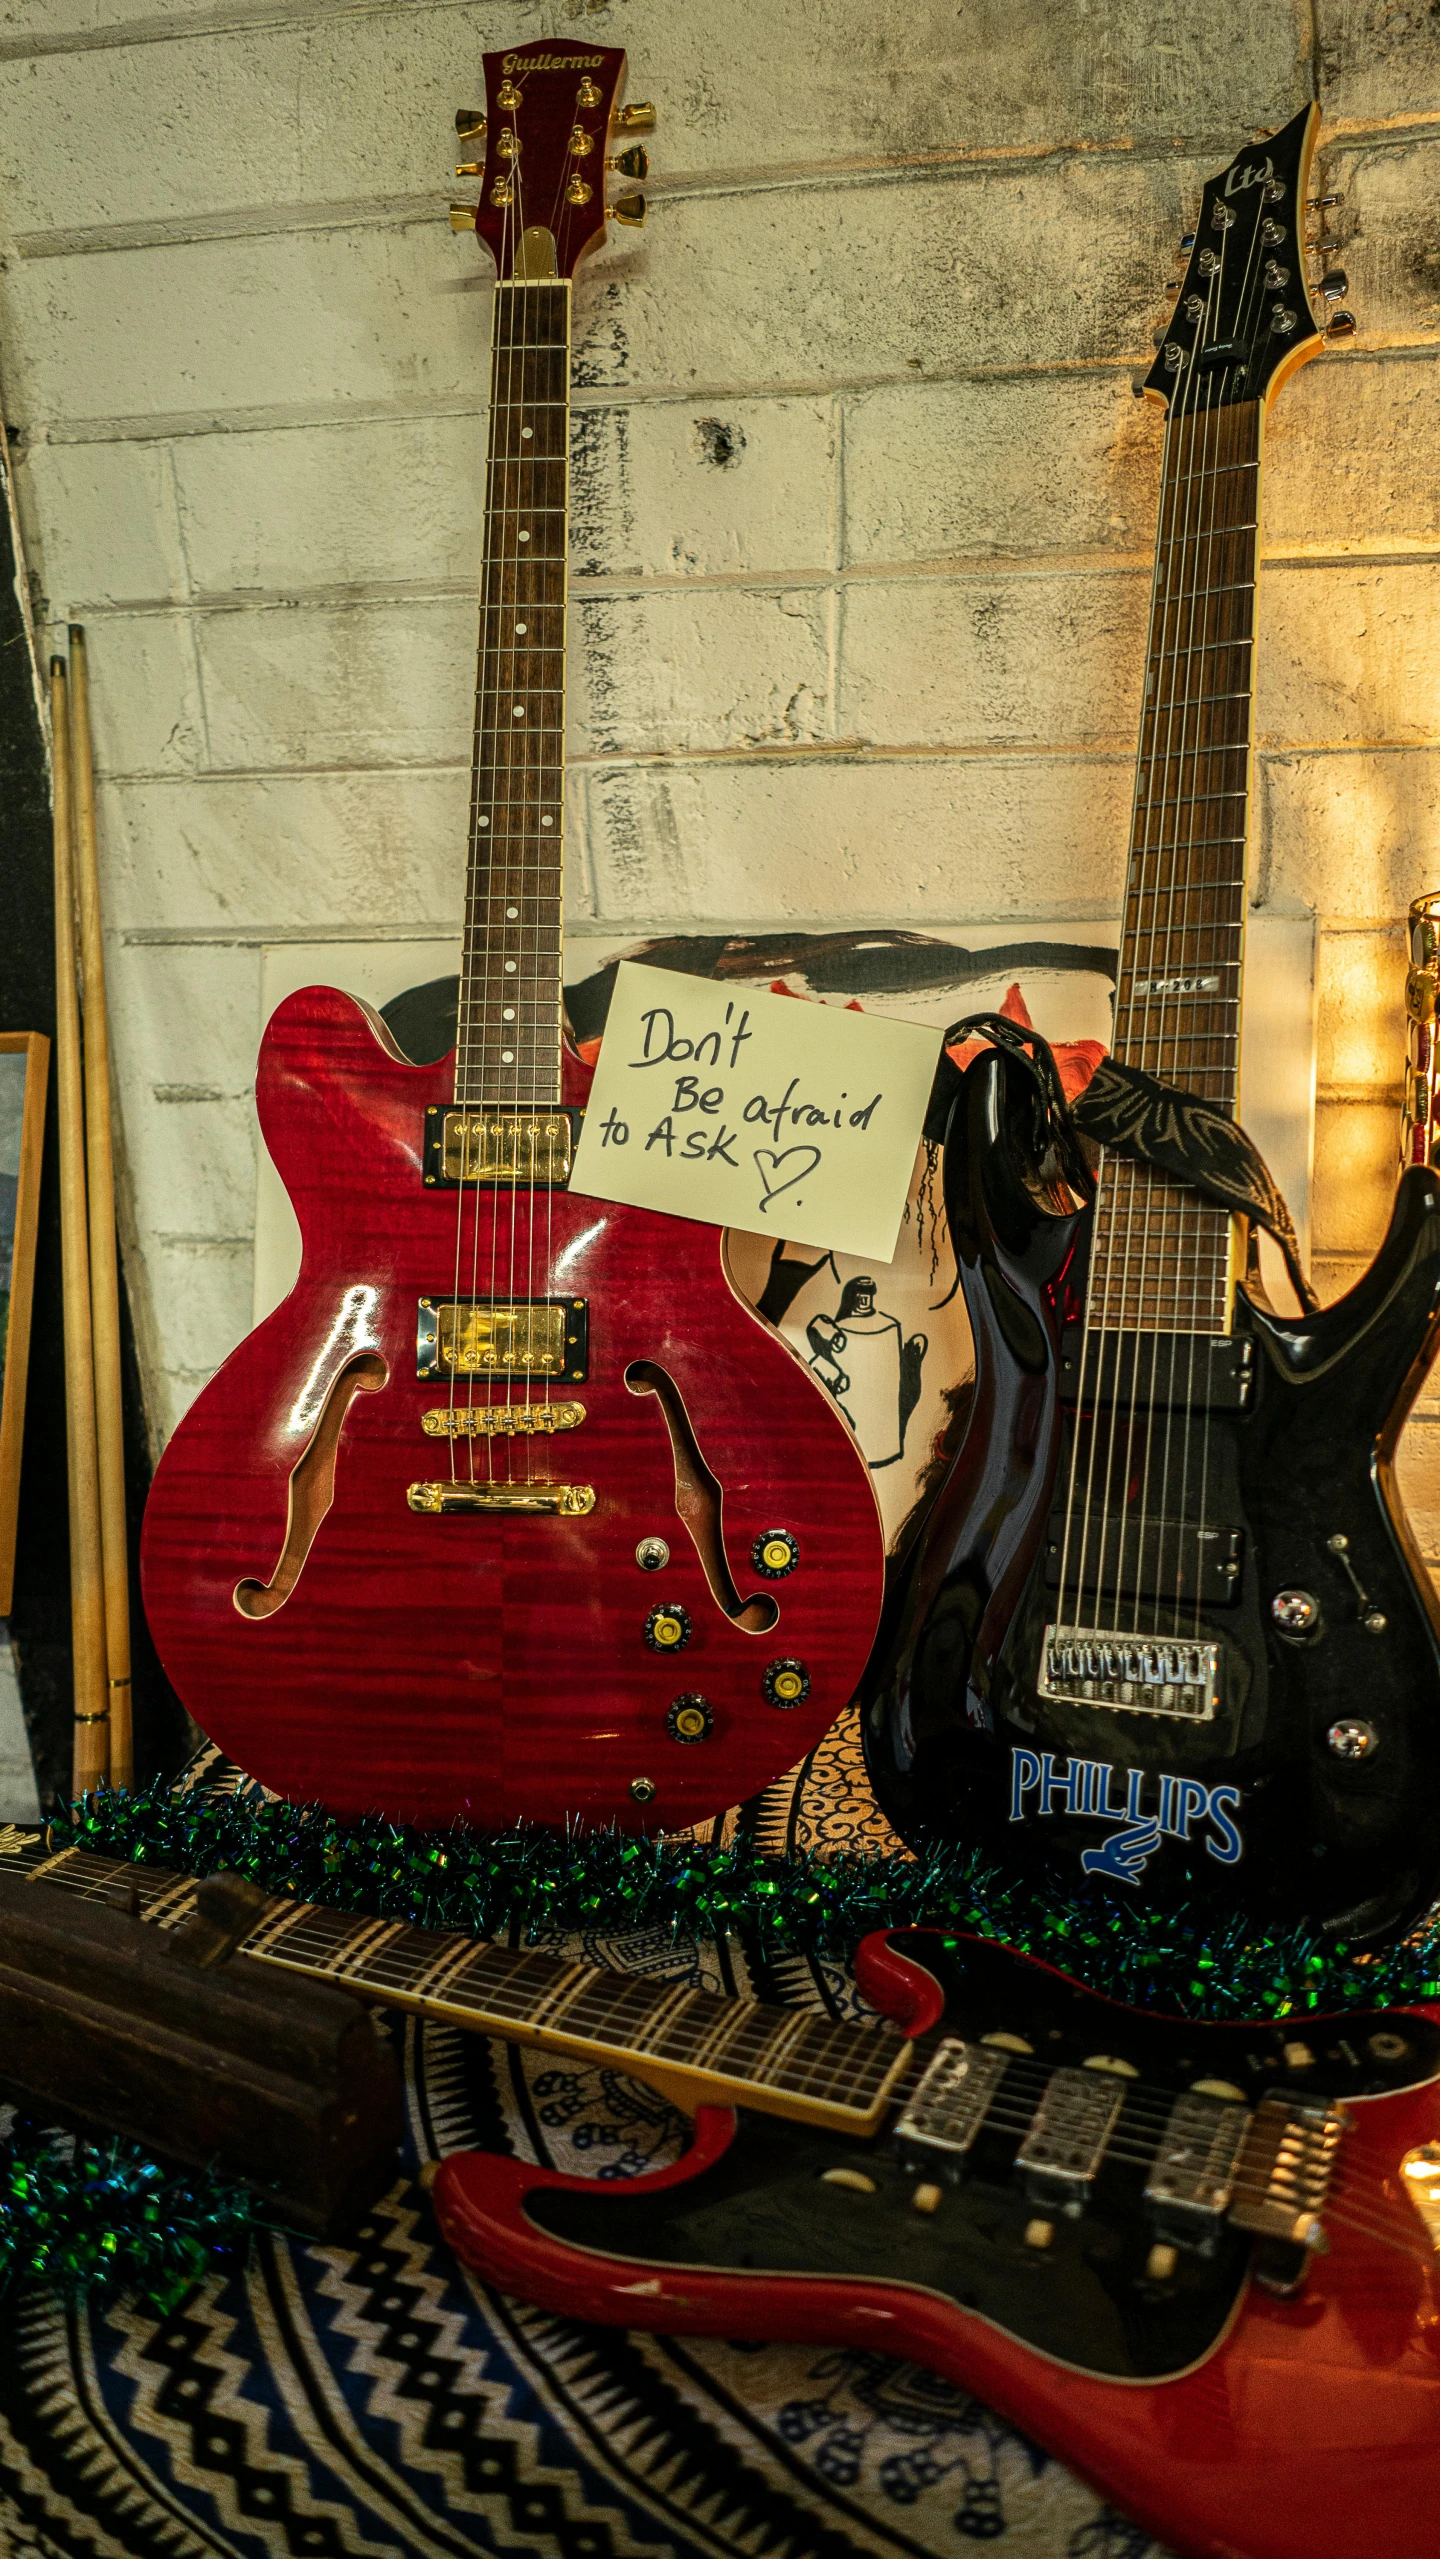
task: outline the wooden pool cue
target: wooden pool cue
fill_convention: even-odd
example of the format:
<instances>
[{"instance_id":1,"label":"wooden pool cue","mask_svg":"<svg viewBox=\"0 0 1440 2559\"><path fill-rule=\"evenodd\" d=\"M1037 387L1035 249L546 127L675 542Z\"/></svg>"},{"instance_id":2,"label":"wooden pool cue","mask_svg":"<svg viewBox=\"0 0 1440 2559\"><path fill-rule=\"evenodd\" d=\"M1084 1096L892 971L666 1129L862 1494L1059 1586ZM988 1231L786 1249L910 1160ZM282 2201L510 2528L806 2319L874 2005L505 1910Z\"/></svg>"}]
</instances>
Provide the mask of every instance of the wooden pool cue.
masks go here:
<instances>
[{"instance_id":1,"label":"wooden pool cue","mask_svg":"<svg viewBox=\"0 0 1440 2559\"><path fill-rule=\"evenodd\" d=\"M80 931L90 1281L109 1722L109 1775L112 1786L129 1788L133 1781L129 1584L121 1372L118 1254L115 1213L109 1032L99 891L93 757L85 641L82 626L69 626L69 679L74 827Z\"/></svg>"},{"instance_id":2,"label":"wooden pool cue","mask_svg":"<svg viewBox=\"0 0 1440 2559\"><path fill-rule=\"evenodd\" d=\"M74 1710L72 1784L77 1795L106 1782L109 1772L107 1671L89 1272L80 1018L76 983L73 842L73 799L67 675L64 659L51 657L56 981L56 1073L58 1110Z\"/></svg>"}]
</instances>

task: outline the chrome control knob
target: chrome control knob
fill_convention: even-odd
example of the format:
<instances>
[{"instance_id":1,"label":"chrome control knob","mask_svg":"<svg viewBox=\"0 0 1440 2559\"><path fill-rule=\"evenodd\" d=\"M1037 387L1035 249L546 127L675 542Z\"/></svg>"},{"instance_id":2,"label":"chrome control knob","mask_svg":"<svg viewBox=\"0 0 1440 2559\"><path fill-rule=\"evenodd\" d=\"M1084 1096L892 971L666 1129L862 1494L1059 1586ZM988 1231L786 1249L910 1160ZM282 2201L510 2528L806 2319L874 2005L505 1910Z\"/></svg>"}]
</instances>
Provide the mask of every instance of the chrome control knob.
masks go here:
<instances>
[{"instance_id":1,"label":"chrome control knob","mask_svg":"<svg viewBox=\"0 0 1440 2559\"><path fill-rule=\"evenodd\" d=\"M1312 1594L1297 1588L1287 1588L1276 1593L1271 1602L1271 1616L1279 1631L1286 1636L1302 1636L1312 1634L1318 1629L1320 1621L1320 1605Z\"/></svg>"},{"instance_id":2,"label":"chrome control knob","mask_svg":"<svg viewBox=\"0 0 1440 2559\"><path fill-rule=\"evenodd\" d=\"M1373 1757L1379 1746L1379 1737L1374 1727L1363 1719L1340 1719L1330 1727L1326 1736L1328 1748L1337 1757L1350 1762L1356 1762Z\"/></svg>"}]
</instances>

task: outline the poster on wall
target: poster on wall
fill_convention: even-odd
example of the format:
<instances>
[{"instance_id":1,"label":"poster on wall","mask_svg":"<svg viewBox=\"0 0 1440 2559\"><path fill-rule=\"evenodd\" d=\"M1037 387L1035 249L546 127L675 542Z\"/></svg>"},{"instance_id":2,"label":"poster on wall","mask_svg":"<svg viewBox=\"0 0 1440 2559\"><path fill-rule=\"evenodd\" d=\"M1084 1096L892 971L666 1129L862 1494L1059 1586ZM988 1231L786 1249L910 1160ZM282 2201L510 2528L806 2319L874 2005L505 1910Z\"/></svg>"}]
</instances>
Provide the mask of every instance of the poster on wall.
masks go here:
<instances>
[{"instance_id":1,"label":"poster on wall","mask_svg":"<svg viewBox=\"0 0 1440 2559\"><path fill-rule=\"evenodd\" d=\"M828 933L784 929L756 933L566 934L566 1007L582 1055L597 1056L619 964L626 960L949 1030L970 1015L998 1011L1032 1022L1052 1043L1069 1090L1079 1089L1110 1042L1119 924L1028 921L996 925L938 924L925 932L873 925ZM865 1452L892 1550L963 1426L973 1365L971 1337L944 1209L939 1145L918 1148L894 1257L888 1262L730 1230L725 1245L732 1282L777 1328L847 1415ZM1314 1079L1313 927L1309 920L1252 919L1246 969L1241 1112L1288 1199L1305 1254L1308 1242ZM303 984L334 983L378 1006L404 1052L418 1060L445 1056L455 1040L457 941L275 945L263 955L262 1017ZM286 1195L262 1147L257 1195L255 1321L283 1299L298 1271L299 1235Z\"/></svg>"}]
</instances>

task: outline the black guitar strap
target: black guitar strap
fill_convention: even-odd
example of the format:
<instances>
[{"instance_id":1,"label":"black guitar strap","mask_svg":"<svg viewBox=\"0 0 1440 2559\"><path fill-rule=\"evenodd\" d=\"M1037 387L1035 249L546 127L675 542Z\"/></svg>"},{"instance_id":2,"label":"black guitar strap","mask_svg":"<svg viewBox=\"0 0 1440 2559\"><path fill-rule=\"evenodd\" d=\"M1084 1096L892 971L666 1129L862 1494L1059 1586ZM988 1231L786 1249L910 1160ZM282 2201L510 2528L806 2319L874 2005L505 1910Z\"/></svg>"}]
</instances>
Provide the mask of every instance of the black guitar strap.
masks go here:
<instances>
[{"instance_id":1,"label":"black guitar strap","mask_svg":"<svg viewBox=\"0 0 1440 2559\"><path fill-rule=\"evenodd\" d=\"M1299 1301L1310 1312L1319 1304L1300 1265L1297 1239L1288 1207L1262 1156L1243 1128L1201 1097L1163 1083L1143 1071L1106 1057L1075 1101L1067 1104L1050 1047L1039 1033L997 1014L971 1016L945 1032L946 1049L977 1035L985 1038L1020 1061L1032 1076L1042 1138L1054 1146L1067 1182L1081 1197L1092 1197L1094 1185L1076 1136L1151 1165L1222 1208L1245 1216L1277 1242Z\"/></svg>"}]
</instances>

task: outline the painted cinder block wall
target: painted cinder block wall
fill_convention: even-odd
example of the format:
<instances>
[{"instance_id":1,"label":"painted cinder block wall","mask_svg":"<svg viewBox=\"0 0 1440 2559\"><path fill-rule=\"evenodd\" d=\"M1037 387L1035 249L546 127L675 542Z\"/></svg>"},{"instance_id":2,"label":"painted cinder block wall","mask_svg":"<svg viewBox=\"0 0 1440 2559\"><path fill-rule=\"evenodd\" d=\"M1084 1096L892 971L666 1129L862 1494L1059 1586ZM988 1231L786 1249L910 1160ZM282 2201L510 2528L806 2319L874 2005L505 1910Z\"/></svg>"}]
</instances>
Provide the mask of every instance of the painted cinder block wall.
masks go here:
<instances>
[{"instance_id":1,"label":"painted cinder block wall","mask_svg":"<svg viewBox=\"0 0 1440 2559\"><path fill-rule=\"evenodd\" d=\"M1154 515L1158 419L1131 391L1203 176L1316 94L1359 338L1303 371L1274 413L1267 488L1252 895L1263 909L1318 918L1319 1079L1313 1248L1323 1293L1348 1286L1382 1231L1394 1179L1404 907L1440 879L1439 585L1440 17L1415 0L597 0L492 8L464 0L259 0L125 16L125 0L4 0L0 13L0 371L42 641L76 617L90 630L130 1278L157 1441L249 1324L256 1135L250 1094L263 946L288 939L449 932L460 910L490 279L474 242L449 231L454 107L476 100L484 48L579 32L629 47L632 95L657 102L648 228L617 235L577 286L571 913L618 927L1112 915L1122 874ZM1410 1432L1406 1476L1428 1551L1440 1554L1440 1403Z\"/></svg>"}]
</instances>

